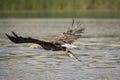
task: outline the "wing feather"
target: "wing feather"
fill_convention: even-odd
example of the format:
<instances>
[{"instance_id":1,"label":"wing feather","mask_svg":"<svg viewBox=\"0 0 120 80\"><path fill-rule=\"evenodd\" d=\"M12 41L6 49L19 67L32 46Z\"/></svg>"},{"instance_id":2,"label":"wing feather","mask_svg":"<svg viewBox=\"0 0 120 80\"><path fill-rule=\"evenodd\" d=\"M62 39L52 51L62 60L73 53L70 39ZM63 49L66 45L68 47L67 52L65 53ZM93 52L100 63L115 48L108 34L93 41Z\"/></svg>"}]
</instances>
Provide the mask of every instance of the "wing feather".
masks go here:
<instances>
[{"instance_id":1,"label":"wing feather","mask_svg":"<svg viewBox=\"0 0 120 80\"><path fill-rule=\"evenodd\" d=\"M77 26L76 28L68 30L65 32L64 32L56 37L55 38L54 40L53 38L53 42L56 43L64 44L65 43L71 44L72 43L79 38L80 38L81 34L82 32L83 34L84 28L80 28ZM81 25L79 23L79 21L77 25ZM73 20L72 27L74 23L74 22Z\"/></svg>"},{"instance_id":2,"label":"wing feather","mask_svg":"<svg viewBox=\"0 0 120 80\"><path fill-rule=\"evenodd\" d=\"M6 35L12 42L17 43L33 43L41 45L44 49L49 50L58 50L55 44L54 44L50 42L43 41L31 38L32 37L26 37L28 38L19 36L14 32L12 32L13 34L13 36L11 36L7 34Z\"/></svg>"},{"instance_id":3,"label":"wing feather","mask_svg":"<svg viewBox=\"0 0 120 80\"><path fill-rule=\"evenodd\" d=\"M13 36L11 36L7 34L6 35L12 42L17 43L33 43L40 44L45 42L43 41L39 41L41 40L34 39L30 37L27 38L19 36L14 32L12 32L13 34Z\"/></svg>"}]
</instances>

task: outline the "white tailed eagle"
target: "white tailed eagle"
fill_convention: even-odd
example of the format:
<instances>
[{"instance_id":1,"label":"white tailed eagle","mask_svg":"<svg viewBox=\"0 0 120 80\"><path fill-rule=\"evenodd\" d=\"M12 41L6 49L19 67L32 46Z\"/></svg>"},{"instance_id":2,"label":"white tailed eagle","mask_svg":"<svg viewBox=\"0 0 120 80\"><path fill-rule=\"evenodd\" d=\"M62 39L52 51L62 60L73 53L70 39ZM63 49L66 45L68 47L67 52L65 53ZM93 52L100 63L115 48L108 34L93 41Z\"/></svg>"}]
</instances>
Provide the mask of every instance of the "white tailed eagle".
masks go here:
<instances>
[{"instance_id":1,"label":"white tailed eagle","mask_svg":"<svg viewBox=\"0 0 120 80\"><path fill-rule=\"evenodd\" d=\"M31 47L35 48L34 47L42 48L46 50L59 51L64 51L65 52L67 56L74 58L76 60L78 60L73 54L72 52L68 50L67 46L71 46L72 43L79 38L80 38L81 34L82 32L83 34L84 28L79 28L80 24L80 22L78 22L77 27L73 28L74 22L74 21L73 19L72 25L72 29L66 30L68 31L64 32L53 39L54 40L49 41L45 41L36 39L29 37L25 37L19 36L14 32L12 30L12 34L14 35L10 35L6 34L6 36L14 43L18 43L16 44L23 43L33 43L38 45L32 45Z\"/></svg>"}]
</instances>

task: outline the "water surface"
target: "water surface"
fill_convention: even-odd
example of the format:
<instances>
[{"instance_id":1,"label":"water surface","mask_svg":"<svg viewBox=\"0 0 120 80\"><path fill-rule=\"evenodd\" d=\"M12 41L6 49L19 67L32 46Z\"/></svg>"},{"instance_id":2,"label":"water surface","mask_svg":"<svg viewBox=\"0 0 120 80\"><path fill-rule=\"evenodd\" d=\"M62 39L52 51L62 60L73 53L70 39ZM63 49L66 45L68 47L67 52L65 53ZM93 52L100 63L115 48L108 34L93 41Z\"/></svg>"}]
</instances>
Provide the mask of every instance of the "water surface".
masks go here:
<instances>
[{"instance_id":1,"label":"water surface","mask_svg":"<svg viewBox=\"0 0 120 80\"><path fill-rule=\"evenodd\" d=\"M47 51L40 49L30 49L27 47L31 44L15 44L9 41L5 35L4 34L6 33L11 34L10 30L11 31L15 31L18 34L24 36L31 36L34 38L45 40L48 39L52 39L57 35L65 31L70 28L72 20L73 19L0 19L0 72L0 80L120 80L120 76L119 78L120 72L120 35L119 37L120 31L120 20L118 19L75 19L81 21L82 25L83 26L80 26L85 28L85 32L81 38L74 43L78 48L76 49L71 49L72 52L78 57L81 62L74 61L74 60L68 57L61 51Z\"/></svg>"}]
</instances>

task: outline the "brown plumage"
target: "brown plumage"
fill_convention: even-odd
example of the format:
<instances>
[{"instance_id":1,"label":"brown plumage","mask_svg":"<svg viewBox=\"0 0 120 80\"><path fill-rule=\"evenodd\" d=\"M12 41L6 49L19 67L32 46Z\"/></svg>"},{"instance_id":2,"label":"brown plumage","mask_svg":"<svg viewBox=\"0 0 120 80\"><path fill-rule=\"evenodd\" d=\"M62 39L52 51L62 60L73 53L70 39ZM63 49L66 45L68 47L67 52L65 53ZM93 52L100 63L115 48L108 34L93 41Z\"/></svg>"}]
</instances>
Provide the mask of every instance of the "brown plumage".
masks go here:
<instances>
[{"instance_id":1,"label":"brown plumage","mask_svg":"<svg viewBox=\"0 0 120 80\"><path fill-rule=\"evenodd\" d=\"M14 32L12 30L12 34L14 35L10 35L6 34L6 35L12 42L17 43L34 43L40 45L43 49L47 50L60 51L60 50L65 51L67 50L66 47L61 46L64 44L69 44L73 43L76 39L80 38L81 34L82 32L83 34L84 29L82 28L76 27L76 28L68 30L65 32L64 32L53 39L54 40L48 41L44 41L36 39L29 37L23 37L19 36ZM72 25L72 27L74 23L74 19Z\"/></svg>"}]
</instances>

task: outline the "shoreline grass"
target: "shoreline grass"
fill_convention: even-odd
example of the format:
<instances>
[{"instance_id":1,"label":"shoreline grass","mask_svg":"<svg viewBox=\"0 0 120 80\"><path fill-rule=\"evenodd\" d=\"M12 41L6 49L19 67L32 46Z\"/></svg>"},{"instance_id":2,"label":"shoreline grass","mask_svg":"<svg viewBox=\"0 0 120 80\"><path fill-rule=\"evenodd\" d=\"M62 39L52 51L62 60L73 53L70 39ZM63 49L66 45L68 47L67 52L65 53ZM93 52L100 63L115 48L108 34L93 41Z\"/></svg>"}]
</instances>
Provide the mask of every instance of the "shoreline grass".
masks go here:
<instances>
[{"instance_id":1,"label":"shoreline grass","mask_svg":"<svg viewBox=\"0 0 120 80\"><path fill-rule=\"evenodd\" d=\"M74 18L72 17L77 18L75 17L80 18L120 18L120 0L0 0L0 18Z\"/></svg>"},{"instance_id":2,"label":"shoreline grass","mask_svg":"<svg viewBox=\"0 0 120 80\"><path fill-rule=\"evenodd\" d=\"M0 10L75 10L82 9L86 10L91 9L107 9L116 10L120 10L120 0L0 0Z\"/></svg>"},{"instance_id":3,"label":"shoreline grass","mask_svg":"<svg viewBox=\"0 0 120 80\"><path fill-rule=\"evenodd\" d=\"M120 11L116 11L115 9L115 11L111 10L63 10L65 11L61 10L47 10L43 11L0 11L0 18L120 18Z\"/></svg>"}]
</instances>

